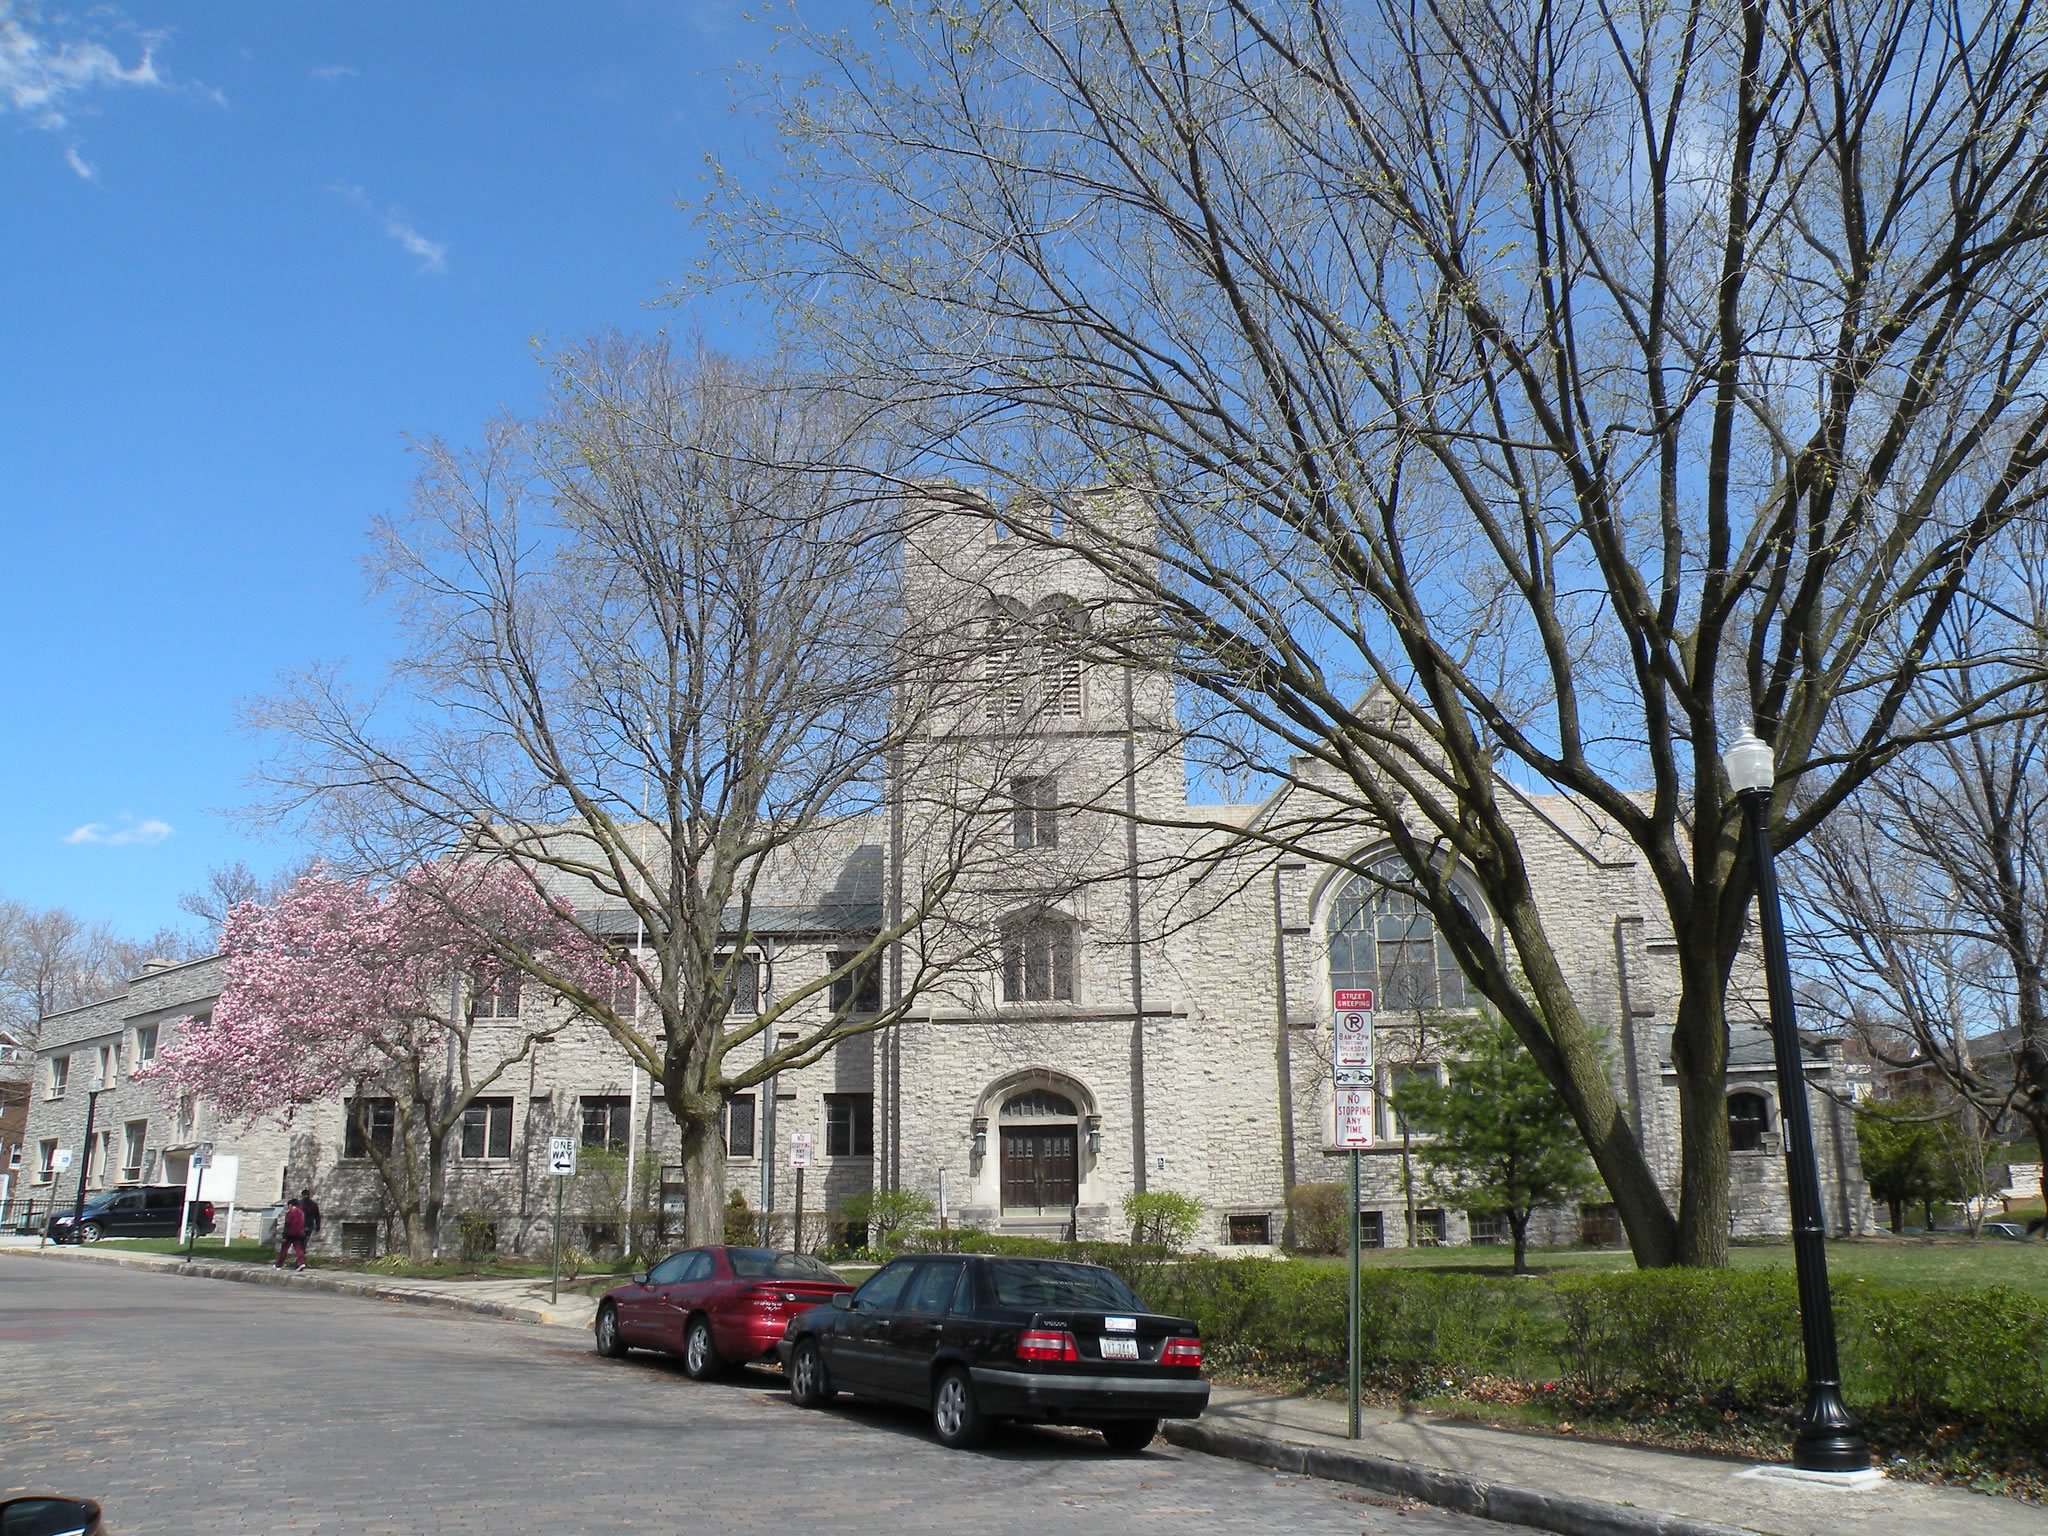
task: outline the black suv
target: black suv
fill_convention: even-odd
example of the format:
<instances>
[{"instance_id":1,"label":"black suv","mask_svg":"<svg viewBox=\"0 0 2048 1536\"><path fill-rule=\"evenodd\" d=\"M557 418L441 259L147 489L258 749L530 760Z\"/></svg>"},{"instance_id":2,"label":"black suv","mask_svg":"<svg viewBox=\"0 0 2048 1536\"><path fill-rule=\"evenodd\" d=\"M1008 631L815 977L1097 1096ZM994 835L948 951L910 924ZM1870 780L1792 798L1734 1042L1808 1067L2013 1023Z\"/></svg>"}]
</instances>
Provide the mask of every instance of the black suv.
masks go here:
<instances>
[{"instance_id":1,"label":"black suv","mask_svg":"<svg viewBox=\"0 0 2048 1536\"><path fill-rule=\"evenodd\" d=\"M968 1447L985 1438L990 1421L1001 1418L1097 1427L1113 1450L1135 1451L1150 1443L1162 1418L1197 1418L1206 1408L1210 1389L1200 1378L1202 1353L1197 1326L1192 1320L1148 1313L1130 1288L1108 1269L1070 1262L977 1255L935 1255L894 1260L857 1290L792 1317L778 1349L798 1405L820 1407L841 1390L929 1409L937 1437L947 1446Z\"/></svg>"},{"instance_id":2,"label":"black suv","mask_svg":"<svg viewBox=\"0 0 2048 1536\"><path fill-rule=\"evenodd\" d=\"M76 1218L69 1210L52 1218L47 1233L54 1242L94 1242L103 1237L181 1237L180 1218L185 1199L185 1188L175 1185L130 1186L89 1196ZM195 1226L199 1235L208 1235L214 1228L213 1202L202 1200L193 1202Z\"/></svg>"}]
</instances>

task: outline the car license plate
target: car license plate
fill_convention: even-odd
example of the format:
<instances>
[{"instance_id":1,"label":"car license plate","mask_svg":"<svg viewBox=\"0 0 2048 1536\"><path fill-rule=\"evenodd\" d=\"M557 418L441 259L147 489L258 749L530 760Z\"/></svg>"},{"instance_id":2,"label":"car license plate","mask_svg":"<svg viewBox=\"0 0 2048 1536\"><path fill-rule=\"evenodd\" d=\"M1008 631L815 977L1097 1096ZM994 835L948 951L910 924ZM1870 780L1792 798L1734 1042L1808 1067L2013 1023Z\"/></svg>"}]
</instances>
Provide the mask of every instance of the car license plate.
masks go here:
<instances>
[{"instance_id":1,"label":"car license plate","mask_svg":"<svg viewBox=\"0 0 2048 1536\"><path fill-rule=\"evenodd\" d=\"M1107 1359L1135 1360L1139 1358L1138 1342L1135 1338L1104 1337L1099 1340L1101 1357Z\"/></svg>"}]
</instances>

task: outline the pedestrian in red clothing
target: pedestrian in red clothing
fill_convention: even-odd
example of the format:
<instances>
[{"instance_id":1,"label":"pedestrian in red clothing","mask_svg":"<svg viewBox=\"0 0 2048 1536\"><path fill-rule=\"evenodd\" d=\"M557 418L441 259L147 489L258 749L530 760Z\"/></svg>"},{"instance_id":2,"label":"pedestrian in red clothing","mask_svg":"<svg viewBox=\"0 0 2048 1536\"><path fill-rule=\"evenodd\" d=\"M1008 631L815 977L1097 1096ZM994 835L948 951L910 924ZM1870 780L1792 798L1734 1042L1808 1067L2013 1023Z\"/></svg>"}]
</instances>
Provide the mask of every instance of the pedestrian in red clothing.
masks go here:
<instances>
[{"instance_id":1,"label":"pedestrian in red clothing","mask_svg":"<svg viewBox=\"0 0 2048 1536\"><path fill-rule=\"evenodd\" d=\"M306 1214L299 1201L294 1200L287 1207L283 1216L278 1252L274 1267L282 1268L294 1247L298 1250L295 1270L302 1271L306 1266Z\"/></svg>"}]
</instances>

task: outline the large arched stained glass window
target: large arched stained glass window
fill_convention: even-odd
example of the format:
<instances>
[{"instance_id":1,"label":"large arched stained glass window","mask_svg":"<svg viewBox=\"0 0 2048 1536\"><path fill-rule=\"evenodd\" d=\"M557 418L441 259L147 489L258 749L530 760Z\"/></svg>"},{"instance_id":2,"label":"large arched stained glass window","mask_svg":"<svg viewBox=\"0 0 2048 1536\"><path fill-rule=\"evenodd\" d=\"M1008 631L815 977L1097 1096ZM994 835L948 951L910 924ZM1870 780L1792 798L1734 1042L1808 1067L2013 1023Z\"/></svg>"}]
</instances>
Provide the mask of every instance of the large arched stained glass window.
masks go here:
<instances>
[{"instance_id":1,"label":"large arched stained glass window","mask_svg":"<svg viewBox=\"0 0 2048 1536\"><path fill-rule=\"evenodd\" d=\"M1378 1012L1474 1007L1478 1001L1428 910L1408 894L1358 874L1339 893L1328 922L1332 989L1372 988ZM1406 880L1406 865L1390 857L1372 865L1372 872L1390 880Z\"/></svg>"}]
</instances>

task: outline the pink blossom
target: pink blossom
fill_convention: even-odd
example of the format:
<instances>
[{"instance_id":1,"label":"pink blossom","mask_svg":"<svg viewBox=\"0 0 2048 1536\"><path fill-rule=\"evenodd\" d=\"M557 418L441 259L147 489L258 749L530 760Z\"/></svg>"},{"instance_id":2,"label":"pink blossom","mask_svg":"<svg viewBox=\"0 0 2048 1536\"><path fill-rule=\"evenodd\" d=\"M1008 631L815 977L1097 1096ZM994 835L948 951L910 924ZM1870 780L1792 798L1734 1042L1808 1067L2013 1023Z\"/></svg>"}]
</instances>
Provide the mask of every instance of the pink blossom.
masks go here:
<instances>
[{"instance_id":1,"label":"pink blossom","mask_svg":"<svg viewBox=\"0 0 2048 1536\"><path fill-rule=\"evenodd\" d=\"M516 870L500 867L424 866L383 887L316 874L306 877L270 907L245 902L229 915L221 938L226 978L211 1015L187 1018L145 1074L160 1084L166 1103L187 1092L208 1099L229 1120L333 1097L398 1061L432 1059L465 1023L451 1008L458 981L464 993L491 982L499 968L538 969L604 1000L612 995L622 964L575 922L566 907L543 896ZM530 1017L523 1031L542 1034Z\"/></svg>"}]
</instances>

